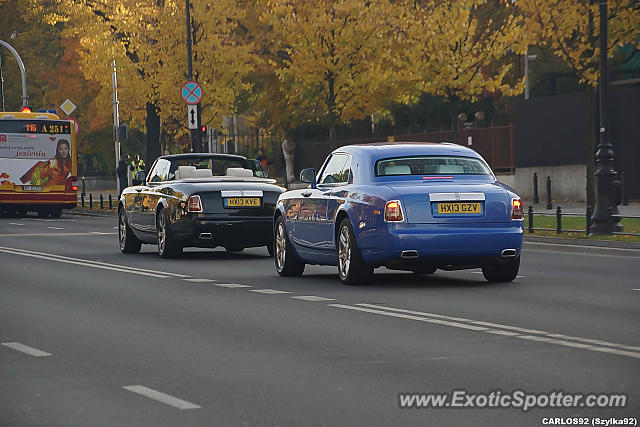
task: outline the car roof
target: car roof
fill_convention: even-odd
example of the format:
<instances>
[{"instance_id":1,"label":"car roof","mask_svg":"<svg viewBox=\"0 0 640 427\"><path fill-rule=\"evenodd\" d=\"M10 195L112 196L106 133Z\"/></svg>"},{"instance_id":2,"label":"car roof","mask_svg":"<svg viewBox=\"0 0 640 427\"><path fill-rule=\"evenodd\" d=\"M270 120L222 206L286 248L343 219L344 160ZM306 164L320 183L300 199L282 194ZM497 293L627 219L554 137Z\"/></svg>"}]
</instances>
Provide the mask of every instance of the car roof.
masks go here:
<instances>
[{"instance_id":1,"label":"car roof","mask_svg":"<svg viewBox=\"0 0 640 427\"><path fill-rule=\"evenodd\" d=\"M473 150L458 144L446 142L395 142L391 143L387 142L378 143L360 144L349 145L338 148L333 152L361 153L376 158L382 158L409 155L452 155L459 154L475 157L479 157L478 153Z\"/></svg>"},{"instance_id":2,"label":"car roof","mask_svg":"<svg viewBox=\"0 0 640 427\"><path fill-rule=\"evenodd\" d=\"M333 153L347 153L360 160L357 164L353 171L356 182L370 182L375 178L374 169L374 165L378 160L398 157L430 155L459 156L470 157L479 159L483 159L477 152L461 145L447 142L434 143L434 142L385 142L381 143L357 144L340 147L334 150Z\"/></svg>"}]
</instances>

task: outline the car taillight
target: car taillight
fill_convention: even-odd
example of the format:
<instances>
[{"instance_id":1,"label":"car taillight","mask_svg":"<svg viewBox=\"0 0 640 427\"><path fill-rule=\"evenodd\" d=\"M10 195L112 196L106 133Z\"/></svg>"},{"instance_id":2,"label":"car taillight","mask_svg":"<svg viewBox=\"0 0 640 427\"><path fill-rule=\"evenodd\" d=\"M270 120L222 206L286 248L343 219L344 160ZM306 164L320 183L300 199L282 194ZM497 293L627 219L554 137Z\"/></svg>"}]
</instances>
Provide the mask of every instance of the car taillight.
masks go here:
<instances>
[{"instance_id":1,"label":"car taillight","mask_svg":"<svg viewBox=\"0 0 640 427\"><path fill-rule=\"evenodd\" d=\"M202 212L202 206L200 197L197 195L195 195L190 197L188 201L188 212Z\"/></svg>"},{"instance_id":2,"label":"car taillight","mask_svg":"<svg viewBox=\"0 0 640 427\"><path fill-rule=\"evenodd\" d=\"M514 219L523 219L523 212L522 203L520 199L514 199L516 198L512 199L512 205L511 218Z\"/></svg>"},{"instance_id":3,"label":"car taillight","mask_svg":"<svg viewBox=\"0 0 640 427\"><path fill-rule=\"evenodd\" d=\"M386 203L384 217L385 221L392 221L396 222L399 221L403 221L403 215L401 206L399 200L393 200Z\"/></svg>"},{"instance_id":4,"label":"car taillight","mask_svg":"<svg viewBox=\"0 0 640 427\"><path fill-rule=\"evenodd\" d=\"M77 180L77 177L73 176L72 176L68 178L65 183L65 191L68 192L72 191L76 192L78 191L78 187L75 185L73 185L73 181Z\"/></svg>"}]
</instances>

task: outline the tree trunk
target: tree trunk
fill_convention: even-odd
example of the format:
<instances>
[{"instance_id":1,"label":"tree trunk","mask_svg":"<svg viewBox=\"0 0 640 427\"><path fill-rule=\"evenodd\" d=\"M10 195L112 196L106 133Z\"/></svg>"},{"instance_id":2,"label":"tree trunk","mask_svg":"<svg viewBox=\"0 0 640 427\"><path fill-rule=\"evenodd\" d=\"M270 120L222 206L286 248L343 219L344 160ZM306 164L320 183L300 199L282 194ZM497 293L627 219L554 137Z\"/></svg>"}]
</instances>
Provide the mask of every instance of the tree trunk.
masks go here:
<instances>
[{"instance_id":1,"label":"tree trunk","mask_svg":"<svg viewBox=\"0 0 640 427\"><path fill-rule=\"evenodd\" d=\"M145 162L148 169L161 154L160 135L160 119L155 104L149 102L146 105L146 157Z\"/></svg>"},{"instance_id":2,"label":"tree trunk","mask_svg":"<svg viewBox=\"0 0 640 427\"><path fill-rule=\"evenodd\" d=\"M329 128L329 141L332 151L335 147L336 133L336 125L337 119L335 109L335 79L331 72L327 79L329 95L327 104L328 108Z\"/></svg>"}]
</instances>

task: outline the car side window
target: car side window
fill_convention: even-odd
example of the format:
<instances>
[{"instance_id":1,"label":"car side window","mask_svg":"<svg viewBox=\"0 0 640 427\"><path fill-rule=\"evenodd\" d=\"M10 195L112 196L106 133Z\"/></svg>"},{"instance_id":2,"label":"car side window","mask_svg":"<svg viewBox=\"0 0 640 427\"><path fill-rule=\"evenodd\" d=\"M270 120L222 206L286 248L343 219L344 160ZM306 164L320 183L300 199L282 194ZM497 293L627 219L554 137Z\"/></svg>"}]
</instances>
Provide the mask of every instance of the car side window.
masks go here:
<instances>
[{"instance_id":1,"label":"car side window","mask_svg":"<svg viewBox=\"0 0 640 427\"><path fill-rule=\"evenodd\" d=\"M347 183L349 181L351 160L350 155L338 153L331 156L329 161L323 171L318 183L322 184Z\"/></svg>"},{"instance_id":2,"label":"car side window","mask_svg":"<svg viewBox=\"0 0 640 427\"><path fill-rule=\"evenodd\" d=\"M169 173L171 164L168 160L164 159L158 159L157 163L151 172L150 171L148 182L163 182L169 180Z\"/></svg>"}]
</instances>

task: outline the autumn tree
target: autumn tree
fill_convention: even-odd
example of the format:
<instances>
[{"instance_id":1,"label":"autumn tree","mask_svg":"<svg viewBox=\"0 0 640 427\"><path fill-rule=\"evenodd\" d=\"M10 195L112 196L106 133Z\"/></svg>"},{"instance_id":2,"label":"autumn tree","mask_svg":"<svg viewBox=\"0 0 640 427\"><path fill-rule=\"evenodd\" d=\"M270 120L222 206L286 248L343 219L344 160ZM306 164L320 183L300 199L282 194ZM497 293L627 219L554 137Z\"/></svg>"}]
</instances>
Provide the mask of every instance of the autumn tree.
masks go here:
<instances>
[{"instance_id":1,"label":"autumn tree","mask_svg":"<svg viewBox=\"0 0 640 427\"><path fill-rule=\"evenodd\" d=\"M274 44L273 49L276 54L271 56L274 71L281 84L281 95L289 105L300 105L303 113L308 119L326 121L329 127L329 141L335 140L336 123L367 116L382 104L380 94L384 87L393 81L389 64L389 44L392 39L391 29L387 22L393 11L393 4L387 0L273 0L264 2L263 22L267 24Z\"/></svg>"},{"instance_id":2,"label":"autumn tree","mask_svg":"<svg viewBox=\"0 0 640 427\"><path fill-rule=\"evenodd\" d=\"M600 51L599 36L599 17L598 2L594 0L569 1L563 0L517 0L516 7L525 20L529 44L547 47L570 68L574 71L582 82L593 86L597 84ZM608 0L608 56L612 59L620 47L631 44L634 48L629 57L623 58L621 62L627 61L640 47L640 8L636 0Z\"/></svg>"},{"instance_id":3,"label":"autumn tree","mask_svg":"<svg viewBox=\"0 0 640 427\"><path fill-rule=\"evenodd\" d=\"M525 81L508 77L513 64L507 54L523 52L525 48L522 18L513 13L508 3L493 0L438 0L418 2L410 1L404 2L406 27L403 43L406 47L402 52L406 67L402 77L407 83L408 92L398 94L403 102L410 102L423 93L440 96L451 103L452 126L457 127L456 113L461 101L475 101L484 94L497 93L508 96L520 93Z\"/></svg>"},{"instance_id":4,"label":"autumn tree","mask_svg":"<svg viewBox=\"0 0 640 427\"><path fill-rule=\"evenodd\" d=\"M118 68L119 98L122 114L140 123L144 118L148 137L147 152L148 163L159 154L160 119L179 133L186 128L186 108L180 99L179 88L186 79L187 62L185 46L184 7L182 2L167 0L115 0L108 2L98 2L90 0L30 0L46 11L45 15L50 23L64 22L66 36L80 39L82 68L86 76L101 83L103 99L109 99L111 88L111 62L115 60ZM206 1L192 0L193 77L203 85L205 95L202 103L203 122L221 121L222 115L234 111L235 99L246 83L242 79L251 68L250 50L237 34L238 21L244 13L242 3L229 0Z\"/></svg>"}]
</instances>

